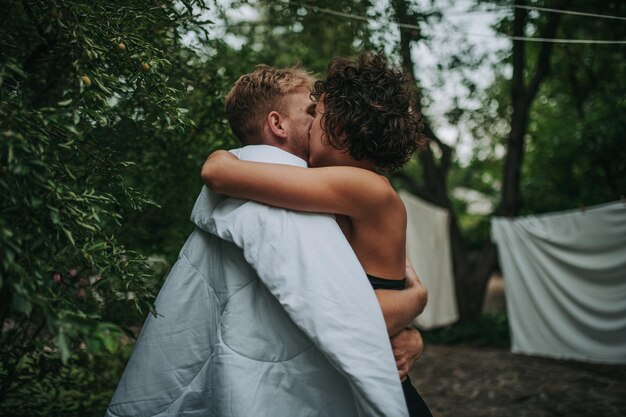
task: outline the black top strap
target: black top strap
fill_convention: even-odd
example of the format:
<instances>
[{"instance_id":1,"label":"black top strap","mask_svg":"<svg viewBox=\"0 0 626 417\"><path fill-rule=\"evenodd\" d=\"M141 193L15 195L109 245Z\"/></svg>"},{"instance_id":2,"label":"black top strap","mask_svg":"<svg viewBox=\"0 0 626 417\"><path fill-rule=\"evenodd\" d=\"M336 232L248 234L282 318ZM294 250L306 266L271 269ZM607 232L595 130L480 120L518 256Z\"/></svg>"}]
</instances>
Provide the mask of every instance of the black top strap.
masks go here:
<instances>
[{"instance_id":1,"label":"black top strap","mask_svg":"<svg viewBox=\"0 0 626 417\"><path fill-rule=\"evenodd\" d=\"M370 283L374 289L382 289L397 290L401 290L405 288L406 282L406 278L397 280L387 279L380 278L369 274L366 274Z\"/></svg>"}]
</instances>

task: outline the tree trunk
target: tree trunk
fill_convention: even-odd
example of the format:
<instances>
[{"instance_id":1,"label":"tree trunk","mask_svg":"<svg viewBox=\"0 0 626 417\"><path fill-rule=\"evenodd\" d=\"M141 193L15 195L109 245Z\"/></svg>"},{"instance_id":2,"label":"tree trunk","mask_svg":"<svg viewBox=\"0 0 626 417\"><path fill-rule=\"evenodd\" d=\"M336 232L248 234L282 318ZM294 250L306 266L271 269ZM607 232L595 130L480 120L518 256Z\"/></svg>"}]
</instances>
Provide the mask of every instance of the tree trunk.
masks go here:
<instances>
[{"instance_id":1,"label":"tree trunk","mask_svg":"<svg viewBox=\"0 0 626 417\"><path fill-rule=\"evenodd\" d=\"M447 177L452 156L452 149L441 141L430 127L428 121L424 118L424 132L432 141L431 146L436 146L440 149L442 157L437 160L430 146L418 155L422 166L423 186L419 186L408 176L401 173L395 175L408 187L406 188L420 197L447 210L449 214L449 230L457 303L461 320L466 321L476 317L481 313L483 300L487 282L491 274L497 265L495 247L490 241L486 244L485 248L472 258L471 254L467 251L457 218L448 195L447 184ZM407 74L413 75L415 68L411 55L411 36L406 30L400 29L400 47L403 66ZM418 24L417 16L410 15L406 0L394 0L393 5L397 21L414 25ZM421 96L418 88L415 89L417 109L421 112Z\"/></svg>"},{"instance_id":2,"label":"tree trunk","mask_svg":"<svg viewBox=\"0 0 626 417\"><path fill-rule=\"evenodd\" d=\"M542 44L537 59L534 75L528 86L525 85L524 74L526 70L525 41L519 40L513 40L513 72L512 105L513 109L510 130L507 141L507 148L503 176L501 205L497 211L499 215L511 217L517 215L523 204L523 199L520 188L520 179L525 147L525 138L528 128L529 112L541 84L549 72L550 58L553 48L553 43L546 42ZM523 37L528 13L526 9L516 8L514 12L513 37ZM553 12L537 37L546 38L554 38L562 15ZM525 6L525 0L515 0L514 5ZM569 1L563 1L559 7L565 7Z\"/></svg>"},{"instance_id":3,"label":"tree trunk","mask_svg":"<svg viewBox=\"0 0 626 417\"><path fill-rule=\"evenodd\" d=\"M477 317L481 313L487 282L497 266L497 252L494 244L488 241L478 253L470 253L467 249L454 211L448 196L447 177L452 150L435 135L425 118L425 133L440 150L442 155L438 163L430 146L419 155L423 173L423 186L419 186L406 175L400 174L396 175L409 189L422 198L448 210L450 218L450 238L457 300L461 322ZM553 47L553 43L542 43L534 70L534 76L527 87L524 81L524 72L527 71L524 40L514 40L513 45L513 76L511 128L507 140L507 153L505 159L501 203L496 212L500 215L511 216L518 214L523 202L520 187L521 171L525 147L524 139L528 129L529 111L541 84L549 72L550 57ZM415 67L411 55L411 38L406 30L400 29L400 47L403 65L407 74L414 74ZM394 0L392 4L398 22L417 25L419 17L408 10L407 0ZM513 36L524 37L528 10L516 8L514 13ZM537 37L554 38L562 14L550 14L546 24L539 33ZM416 88L416 103L421 112L420 93ZM526 3L522 0L515 0L515 5L522 6ZM565 7L570 0L564 0L559 6Z\"/></svg>"}]
</instances>

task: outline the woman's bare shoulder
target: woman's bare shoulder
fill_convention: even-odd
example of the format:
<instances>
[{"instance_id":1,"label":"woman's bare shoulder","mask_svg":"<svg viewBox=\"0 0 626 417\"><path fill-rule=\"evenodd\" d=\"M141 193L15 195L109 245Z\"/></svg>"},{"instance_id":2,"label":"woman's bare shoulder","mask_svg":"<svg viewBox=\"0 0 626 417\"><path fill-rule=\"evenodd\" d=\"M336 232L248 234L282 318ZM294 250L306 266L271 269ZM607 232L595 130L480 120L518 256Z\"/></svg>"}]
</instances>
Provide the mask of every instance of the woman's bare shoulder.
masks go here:
<instances>
[{"instance_id":1,"label":"woman's bare shoulder","mask_svg":"<svg viewBox=\"0 0 626 417\"><path fill-rule=\"evenodd\" d=\"M351 206L350 210L352 217L358 217L365 216L369 217L384 210L390 209L397 210L402 203L397 194L386 177L375 172L362 168L347 166L337 166L321 168L326 170L327 178L332 178L332 182L342 190L343 196L347 199Z\"/></svg>"}]
</instances>

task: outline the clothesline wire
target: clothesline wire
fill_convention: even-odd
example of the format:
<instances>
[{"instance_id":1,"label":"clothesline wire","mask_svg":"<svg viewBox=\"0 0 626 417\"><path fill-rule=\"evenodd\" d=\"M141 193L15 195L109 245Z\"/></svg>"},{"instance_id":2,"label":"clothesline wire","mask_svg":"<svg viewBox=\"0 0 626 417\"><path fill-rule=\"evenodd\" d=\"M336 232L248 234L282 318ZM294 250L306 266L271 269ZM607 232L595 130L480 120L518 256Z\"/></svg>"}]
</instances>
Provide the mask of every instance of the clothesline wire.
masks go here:
<instances>
[{"instance_id":1,"label":"clothesline wire","mask_svg":"<svg viewBox=\"0 0 626 417\"><path fill-rule=\"evenodd\" d=\"M593 13L562 9L551 8L528 5L514 5L504 6L493 4L487 9L482 9L454 12L454 14L484 12L490 12L509 9L509 7L521 9L542 11L552 13L564 14L588 17L609 19L622 20L626 21L626 17L613 15Z\"/></svg>"},{"instance_id":2,"label":"clothesline wire","mask_svg":"<svg viewBox=\"0 0 626 417\"><path fill-rule=\"evenodd\" d=\"M446 11L444 16L465 16L473 14L479 14L483 13L487 14L496 12L509 11L509 7L541 11L552 13L556 13L570 15L574 15L592 18L602 18L607 19L622 20L626 21L626 17L611 15L597 14L567 10L560 9L540 8L541 7L514 5L506 6L491 5L487 8L460 10Z\"/></svg>"},{"instance_id":3,"label":"clothesline wire","mask_svg":"<svg viewBox=\"0 0 626 417\"><path fill-rule=\"evenodd\" d=\"M515 5L503 6L492 4L491 8L452 12L452 14L462 14L473 13L490 12L509 9L509 7L521 9L542 11L552 13L556 13L598 18L621 20L626 21L626 17L613 15L576 11L572 10L560 9L536 6L528 5ZM350 16L354 16L345 13L334 11L336 13ZM367 17L359 17L363 20L367 20ZM293 3L291 0L286 1Z\"/></svg>"},{"instance_id":4,"label":"clothesline wire","mask_svg":"<svg viewBox=\"0 0 626 417\"><path fill-rule=\"evenodd\" d=\"M564 43L575 44L626 44L626 40L603 40L581 39L570 39L564 38L560 39L554 38L539 38L503 35L503 37L513 40L536 42ZM342 12L303 3L299 3L300 6L313 11L347 18L369 22L374 19L369 17ZM420 26L406 23L395 23L399 28L420 30ZM467 32L463 32L467 35L472 36L486 37L495 38L496 36L486 34L482 34Z\"/></svg>"},{"instance_id":5,"label":"clothesline wire","mask_svg":"<svg viewBox=\"0 0 626 417\"><path fill-rule=\"evenodd\" d=\"M599 14L584 12L575 11L559 9L548 8L535 6L517 5L512 5L511 7L520 9L531 10L545 11L545 12L565 14L582 16L589 17L601 18L610 19L622 20L626 21L626 17L617 16L611 15Z\"/></svg>"}]
</instances>

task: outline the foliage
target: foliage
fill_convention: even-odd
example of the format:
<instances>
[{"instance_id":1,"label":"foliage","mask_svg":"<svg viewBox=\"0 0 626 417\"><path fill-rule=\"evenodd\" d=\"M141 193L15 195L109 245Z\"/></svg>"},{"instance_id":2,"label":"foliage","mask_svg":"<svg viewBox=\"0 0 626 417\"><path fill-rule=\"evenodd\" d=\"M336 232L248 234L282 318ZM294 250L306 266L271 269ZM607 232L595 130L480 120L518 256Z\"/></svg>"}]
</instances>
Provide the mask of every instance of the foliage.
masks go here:
<instances>
[{"instance_id":1,"label":"foliage","mask_svg":"<svg viewBox=\"0 0 626 417\"><path fill-rule=\"evenodd\" d=\"M225 7L226 11L233 7L238 7L244 4L254 6L259 16L252 21L238 22L231 22L226 12L221 15L228 23L226 31L242 39L245 43L240 52L241 58L256 63L263 63L274 66L285 67L300 65L313 72L320 73L325 70L329 61L336 56L354 56L364 49L375 49L381 47L371 42L373 30L366 21L324 13L319 10L331 10L359 16L369 15L376 18L372 11L373 2L366 0L322 0L314 2L279 2L267 0L252 0L248 1L231 1L230 7Z\"/></svg>"},{"instance_id":2,"label":"foliage","mask_svg":"<svg viewBox=\"0 0 626 417\"><path fill-rule=\"evenodd\" d=\"M0 404L0 415L16 417L50 416L77 417L97 417L103 416L132 350L132 345L124 345L114 353L102 352L96 355L91 355L82 350L75 351L68 359L67 364L59 367L57 354L39 351L28 355L22 360L18 369L19 377L15 384L14 391L8 399Z\"/></svg>"},{"instance_id":3,"label":"foliage","mask_svg":"<svg viewBox=\"0 0 626 417\"><path fill-rule=\"evenodd\" d=\"M189 219L191 209L202 185L199 174L202 163L210 152L218 148L231 148L237 145L237 141L232 134L225 119L223 100L230 87L239 75L247 71L236 67L226 71L216 65L223 61L209 59L187 49L176 49L167 56L173 64L170 77L181 84L184 94L179 96L177 105L186 110L185 116L194 122L193 126L183 132L179 132L163 129L147 132L141 125L131 124L124 125L124 134L115 145L116 149L135 162L134 166L126 168L123 172L126 183L147 193L158 205L149 206L142 212L128 212L119 234L121 240L126 246L141 248L143 253L155 255L170 265L175 261L179 251L193 227ZM211 40L207 47L224 50L229 50L222 42ZM137 141L127 141L126 137L136 137L142 139ZM124 109L123 112L129 112L133 109Z\"/></svg>"},{"instance_id":4,"label":"foliage","mask_svg":"<svg viewBox=\"0 0 626 417\"><path fill-rule=\"evenodd\" d=\"M54 352L66 362L79 345L91 353L115 351L122 326L140 321L148 310L162 278L162 267L158 275L144 254L157 253L164 256L162 243L172 235L127 237L126 230L149 229L150 223L138 213L165 201L170 209L181 183L199 188L196 172L212 146L221 146L228 140L220 137L225 125L222 120L212 132L198 131L183 104L196 104L195 117L205 116L204 126L222 116L219 111L207 117L198 101L211 111L221 105L221 81L207 70L208 65L196 52L180 42L182 34L194 30L201 34L200 16L205 7L203 1L181 3L130 1L88 2L79 0L35 1L2 1L3 21L0 30L0 213L0 321L2 328L0 340L0 401L8 393L24 365L25 355L44 350ZM173 191L165 198L161 195L164 185ZM186 146L195 139L203 140L193 147ZM184 210L176 206L174 218ZM161 243L150 247L146 241Z\"/></svg>"},{"instance_id":5,"label":"foliage","mask_svg":"<svg viewBox=\"0 0 626 417\"><path fill-rule=\"evenodd\" d=\"M624 112L626 94L622 80L626 74L626 62L623 45L556 44L551 59L551 71L542 86L531 110L526 152L522 169L521 189L524 200L522 214L537 213L568 209L617 200L626 192L626 150L622 145L624 118L617 116ZM454 182L482 192L486 198L497 204L501 176L504 139L510 127L511 105L510 97L511 83L507 75L510 70L510 55L494 66L497 75L493 84L478 95L481 105L474 109L461 109L462 119L473 131L475 150L469 164L463 168L462 181ZM564 16L555 37L570 39L622 40L626 37L624 26L614 25L611 20L576 16ZM608 1L595 4L579 1L570 1L567 8L600 14L625 15L626 8L623 2ZM530 27L539 27L546 18L546 13L530 13ZM497 29L506 33L510 31L511 17L506 15L497 25ZM528 42L526 46L529 62L535 56L541 44Z\"/></svg>"},{"instance_id":6,"label":"foliage","mask_svg":"<svg viewBox=\"0 0 626 417\"><path fill-rule=\"evenodd\" d=\"M619 116L626 113L626 86L623 81L626 76L626 45L563 45L555 51L553 59L553 76L546 83L532 111L526 162L524 166L522 188L526 199L525 209L527 213L544 212L602 203L617 200L626 193L626 147L622 144L626 127L626 118ZM619 40L626 40L626 26L599 19L574 19L564 22L561 36L569 38ZM622 2L608 2L590 11L622 16L626 14L626 5Z\"/></svg>"}]
</instances>

